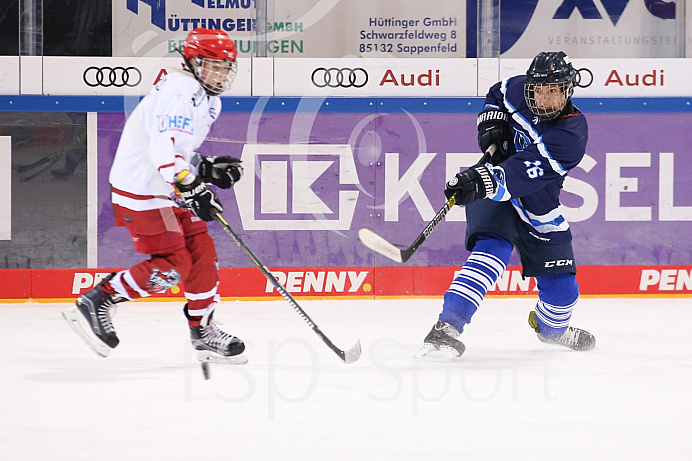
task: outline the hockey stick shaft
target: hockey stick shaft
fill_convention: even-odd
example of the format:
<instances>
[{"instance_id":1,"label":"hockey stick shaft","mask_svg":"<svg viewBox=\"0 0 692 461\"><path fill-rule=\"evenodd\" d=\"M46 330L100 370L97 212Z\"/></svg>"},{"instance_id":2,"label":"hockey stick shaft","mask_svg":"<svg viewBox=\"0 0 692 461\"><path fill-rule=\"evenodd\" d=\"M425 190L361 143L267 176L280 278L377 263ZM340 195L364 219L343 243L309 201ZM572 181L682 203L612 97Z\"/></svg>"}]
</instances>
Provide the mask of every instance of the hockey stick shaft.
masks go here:
<instances>
[{"instance_id":1,"label":"hockey stick shaft","mask_svg":"<svg viewBox=\"0 0 692 461\"><path fill-rule=\"evenodd\" d=\"M15 170L19 173L24 173L56 159L65 154L69 150L78 144L86 135L86 130L78 137L73 139L70 144L30 164L22 165L18 165Z\"/></svg>"},{"instance_id":2,"label":"hockey stick shaft","mask_svg":"<svg viewBox=\"0 0 692 461\"><path fill-rule=\"evenodd\" d=\"M338 348L320 329L294 299L276 279L233 230L227 222L219 213L215 213L212 217L222 226L224 230L234 241L250 258L262 273L282 296L308 325L322 340L330 349L334 352L346 363L351 363L357 361L361 354L361 346L359 340L351 349L344 351Z\"/></svg>"},{"instance_id":3,"label":"hockey stick shaft","mask_svg":"<svg viewBox=\"0 0 692 461\"><path fill-rule=\"evenodd\" d=\"M362 243L369 248L397 262L402 263L406 262L416 251L423 243L456 203L456 196L452 195L446 202L424 229L409 247L402 249L396 247L377 234L368 229L360 229L358 235ZM496 150L496 145L492 144L486 151L477 164L483 164L487 162Z\"/></svg>"},{"instance_id":4,"label":"hockey stick shaft","mask_svg":"<svg viewBox=\"0 0 692 461\"><path fill-rule=\"evenodd\" d=\"M456 197L452 196L448 200L409 247L402 249L397 248L375 233L368 229L360 229L358 235L362 243L369 248L397 262L402 263L406 262L411 257L448 213L456 203Z\"/></svg>"},{"instance_id":5,"label":"hockey stick shaft","mask_svg":"<svg viewBox=\"0 0 692 461\"><path fill-rule=\"evenodd\" d=\"M24 165L18 165L15 170L19 173L24 173L32 170L40 166L50 162L58 158L64 154L69 148L63 148L50 154L42 158L37 161L30 164Z\"/></svg>"}]
</instances>

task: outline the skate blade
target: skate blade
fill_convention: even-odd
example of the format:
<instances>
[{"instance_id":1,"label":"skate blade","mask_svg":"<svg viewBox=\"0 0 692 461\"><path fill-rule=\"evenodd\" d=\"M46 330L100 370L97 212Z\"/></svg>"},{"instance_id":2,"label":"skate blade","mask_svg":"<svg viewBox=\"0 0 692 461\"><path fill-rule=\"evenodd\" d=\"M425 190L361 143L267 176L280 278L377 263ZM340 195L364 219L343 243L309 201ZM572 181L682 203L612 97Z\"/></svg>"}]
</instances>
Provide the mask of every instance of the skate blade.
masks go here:
<instances>
[{"instance_id":1,"label":"skate blade","mask_svg":"<svg viewBox=\"0 0 692 461\"><path fill-rule=\"evenodd\" d=\"M201 367L204 379L207 380L211 379L210 378L210 370L209 363L207 362L201 362Z\"/></svg>"},{"instance_id":2,"label":"skate blade","mask_svg":"<svg viewBox=\"0 0 692 461\"><path fill-rule=\"evenodd\" d=\"M89 348L99 356L104 358L108 356L111 349L90 331L83 327L82 321L83 316L76 306L63 310L62 315L68 325L84 342Z\"/></svg>"},{"instance_id":3,"label":"skate blade","mask_svg":"<svg viewBox=\"0 0 692 461\"><path fill-rule=\"evenodd\" d=\"M537 336L540 341L546 344L561 347L580 352L589 351L595 348L596 342L594 337L588 333L586 333L590 335L590 340L587 342L582 344L568 345L562 344L556 341L546 337L539 333L537 333Z\"/></svg>"},{"instance_id":4,"label":"skate blade","mask_svg":"<svg viewBox=\"0 0 692 461\"><path fill-rule=\"evenodd\" d=\"M233 356L222 356L209 351L197 351L197 358L200 362L205 363L214 363L223 364L242 365L248 363L248 358L243 353Z\"/></svg>"},{"instance_id":5,"label":"skate blade","mask_svg":"<svg viewBox=\"0 0 692 461\"><path fill-rule=\"evenodd\" d=\"M450 347L443 346L438 348L430 344L424 344L422 348L414 355L414 358L426 361L435 362L449 362L460 358L461 356L458 351Z\"/></svg>"}]
</instances>

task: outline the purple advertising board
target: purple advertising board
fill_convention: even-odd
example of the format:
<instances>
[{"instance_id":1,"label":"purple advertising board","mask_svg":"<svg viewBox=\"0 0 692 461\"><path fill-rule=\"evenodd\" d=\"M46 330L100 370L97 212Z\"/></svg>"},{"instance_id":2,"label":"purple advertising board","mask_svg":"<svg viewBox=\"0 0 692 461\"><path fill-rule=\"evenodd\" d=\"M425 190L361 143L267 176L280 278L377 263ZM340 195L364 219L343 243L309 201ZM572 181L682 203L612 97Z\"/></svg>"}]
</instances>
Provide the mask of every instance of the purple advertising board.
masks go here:
<instances>
[{"instance_id":1,"label":"purple advertising board","mask_svg":"<svg viewBox=\"0 0 692 461\"><path fill-rule=\"evenodd\" d=\"M315 110L223 112L199 151L204 155L231 155L244 159L245 177L231 190L218 190L227 220L245 242L268 267L387 266L397 264L366 249L356 238L359 228L370 228L394 244L408 246L445 202L444 182L461 168L473 164L480 156L476 142L475 110L420 111L393 109L386 111L375 106L372 110L338 112ZM561 197L565 214L572 227L576 260L579 265L689 264L692 259L692 243L688 235L692 218L691 113L608 113L586 113L590 129L586 157L569 175ZM110 204L108 173L125 119L124 114L100 113L98 117L99 160L98 165L98 265L102 267L127 267L145 258L134 253L126 230L114 227ZM464 247L465 222L461 208L454 210L407 263L412 266L460 266L468 254ZM223 267L249 267L253 264L214 222L209 225ZM519 265L515 254L509 264Z\"/></svg>"}]
</instances>

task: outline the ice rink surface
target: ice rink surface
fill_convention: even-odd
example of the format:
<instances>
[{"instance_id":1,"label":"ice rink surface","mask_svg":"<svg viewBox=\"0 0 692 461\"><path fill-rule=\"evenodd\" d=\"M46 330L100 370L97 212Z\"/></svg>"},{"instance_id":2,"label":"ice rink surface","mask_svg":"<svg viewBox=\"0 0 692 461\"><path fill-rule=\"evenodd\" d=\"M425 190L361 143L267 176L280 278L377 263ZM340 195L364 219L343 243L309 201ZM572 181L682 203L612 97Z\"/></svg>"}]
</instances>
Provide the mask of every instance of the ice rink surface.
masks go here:
<instances>
[{"instance_id":1,"label":"ice rink surface","mask_svg":"<svg viewBox=\"0 0 692 461\"><path fill-rule=\"evenodd\" d=\"M592 352L576 352L540 343L526 322L533 298L488 298L464 333L466 355L452 363L428 363L412 358L439 314L441 302L434 299L298 301L334 344L347 350L360 338L364 352L360 360L346 366L331 352L285 301L222 302L216 314L224 329L246 340L248 365L211 365L211 379L205 382L189 342L186 322L178 302L122 303L113 321L122 343L106 359L98 358L67 326L59 313L70 304L0 304L0 458L8 460L334 460L692 460L692 340L692 306L689 298L582 298L571 323L595 333L597 345Z\"/></svg>"}]
</instances>

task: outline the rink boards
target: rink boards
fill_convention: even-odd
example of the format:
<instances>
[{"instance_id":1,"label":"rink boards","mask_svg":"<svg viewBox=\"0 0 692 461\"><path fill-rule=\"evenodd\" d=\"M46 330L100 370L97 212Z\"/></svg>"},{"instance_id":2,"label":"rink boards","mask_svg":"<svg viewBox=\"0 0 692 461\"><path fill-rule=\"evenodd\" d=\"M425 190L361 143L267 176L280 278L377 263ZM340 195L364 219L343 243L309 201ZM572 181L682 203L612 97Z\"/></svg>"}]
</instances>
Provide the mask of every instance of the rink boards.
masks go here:
<instances>
[{"instance_id":1,"label":"rink boards","mask_svg":"<svg viewBox=\"0 0 692 461\"><path fill-rule=\"evenodd\" d=\"M270 268L273 275L295 298L366 298L422 296L441 296L447 289L457 269L453 267L324 267L320 268ZM577 275L582 295L606 296L611 295L654 295L689 296L692 292L692 270L687 266L585 266L580 268ZM0 271L3 281L0 291L0 302L23 300L45 301L70 300L91 288L109 273L110 269L9 269ZM279 294L257 268L221 268L219 293L223 300L280 298ZM522 278L520 267L510 267L490 289L488 295L522 296L536 293L536 282L534 278ZM178 286L156 295L163 300L183 299L184 286Z\"/></svg>"},{"instance_id":2,"label":"rink boards","mask_svg":"<svg viewBox=\"0 0 692 461\"><path fill-rule=\"evenodd\" d=\"M358 229L369 228L399 247L408 247L444 203L444 179L478 160L475 121L482 98L270 98L223 98L224 109L200 150L203 155L232 155L242 159L246 175L233 189L218 191L225 208L224 216L243 241L296 297L440 296L468 255L464 247L465 215L457 206L404 266L371 252L358 241ZM114 226L107 177L124 122L138 100L121 97L0 96L0 159L7 200L0 201L0 299L70 299L94 284L92 274L111 268L126 268L140 261L125 230ZM688 237L692 212L692 98L587 98L574 101L586 114L590 129L586 156L565 181L562 196L563 213L572 228L581 292L586 295L691 294L692 240ZM221 271L220 295L228 299L272 297L277 295L251 261L214 222L209 230L216 243ZM517 295L534 293L535 281L521 279L518 258L513 254L509 270L490 294ZM59 178L50 173L64 166L76 123L83 123L88 137L81 149L85 157L71 176ZM20 169L46 158L51 161L28 171ZM162 296L183 297L180 291Z\"/></svg>"}]
</instances>

